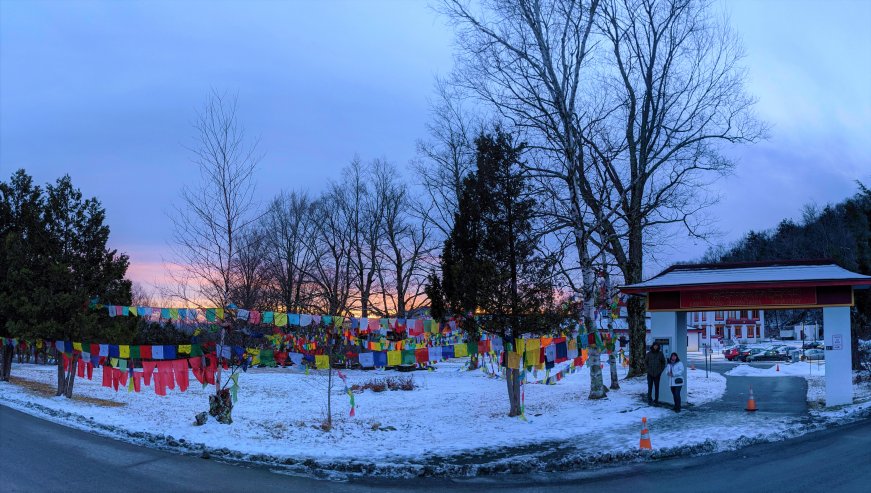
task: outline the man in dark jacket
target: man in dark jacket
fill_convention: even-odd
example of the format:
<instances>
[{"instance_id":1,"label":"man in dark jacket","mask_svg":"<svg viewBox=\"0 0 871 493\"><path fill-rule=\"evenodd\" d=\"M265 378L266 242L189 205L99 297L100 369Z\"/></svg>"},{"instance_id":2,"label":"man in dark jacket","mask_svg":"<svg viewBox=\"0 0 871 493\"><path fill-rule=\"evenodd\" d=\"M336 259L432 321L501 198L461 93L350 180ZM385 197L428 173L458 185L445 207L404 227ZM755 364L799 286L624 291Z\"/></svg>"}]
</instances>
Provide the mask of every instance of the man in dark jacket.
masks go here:
<instances>
[{"instance_id":1,"label":"man in dark jacket","mask_svg":"<svg viewBox=\"0 0 871 493\"><path fill-rule=\"evenodd\" d=\"M666 366L666 360L662 352L658 343L654 343L645 357L645 364L647 371L647 375L648 391L647 395L648 399L648 405L652 404L659 405L659 400L660 378ZM655 399L651 399L651 393L655 388Z\"/></svg>"}]
</instances>

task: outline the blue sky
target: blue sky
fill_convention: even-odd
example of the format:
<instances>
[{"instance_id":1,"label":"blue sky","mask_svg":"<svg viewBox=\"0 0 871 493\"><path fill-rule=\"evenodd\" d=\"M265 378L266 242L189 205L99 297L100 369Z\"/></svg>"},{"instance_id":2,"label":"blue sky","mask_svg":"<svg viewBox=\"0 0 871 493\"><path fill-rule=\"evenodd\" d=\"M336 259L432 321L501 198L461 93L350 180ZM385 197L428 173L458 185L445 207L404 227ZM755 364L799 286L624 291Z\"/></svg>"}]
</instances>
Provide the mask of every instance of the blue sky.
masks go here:
<instances>
[{"instance_id":1,"label":"blue sky","mask_svg":"<svg viewBox=\"0 0 871 493\"><path fill-rule=\"evenodd\" d=\"M384 157L403 167L415 156L415 140L424 136L434 77L452 70L452 33L424 1L222 2L109 2L0 0L0 174L5 178L22 166L41 183L68 172L85 194L99 197L107 209L113 245L132 255L134 279L148 283L160 277L171 226L167 215L182 183L198 176L184 147L194 135L190 122L211 88L238 93L241 116L250 134L258 135L263 153L259 190L264 202L284 187L318 191L357 153L364 159ZM721 4L745 41L750 91L759 98L758 113L773 126L769 141L732 151L739 164L733 175L715 184L723 201L711 211L726 242L749 230L772 227L783 217L797 217L804 202L836 202L854 193L856 178L871 184L871 1L726 0ZM681 240L661 254L651 267L701 256L705 245Z\"/></svg>"}]
</instances>

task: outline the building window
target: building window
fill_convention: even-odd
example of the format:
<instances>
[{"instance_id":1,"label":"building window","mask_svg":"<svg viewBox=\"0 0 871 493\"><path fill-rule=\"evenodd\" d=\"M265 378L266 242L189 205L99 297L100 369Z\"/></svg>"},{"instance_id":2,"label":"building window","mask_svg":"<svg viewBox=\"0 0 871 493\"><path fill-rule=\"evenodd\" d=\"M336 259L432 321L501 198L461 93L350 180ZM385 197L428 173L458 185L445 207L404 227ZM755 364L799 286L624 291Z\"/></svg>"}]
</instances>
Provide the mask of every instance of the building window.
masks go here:
<instances>
[{"instance_id":1,"label":"building window","mask_svg":"<svg viewBox=\"0 0 871 493\"><path fill-rule=\"evenodd\" d=\"M735 337L737 338L741 338L742 336L742 327L740 326L736 326L734 327Z\"/></svg>"},{"instance_id":2,"label":"building window","mask_svg":"<svg viewBox=\"0 0 871 493\"><path fill-rule=\"evenodd\" d=\"M747 319L748 317L748 311L744 310L743 309L740 313L740 318L743 319Z\"/></svg>"},{"instance_id":3,"label":"building window","mask_svg":"<svg viewBox=\"0 0 871 493\"><path fill-rule=\"evenodd\" d=\"M701 319L703 322L707 320L707 312L702 312L701 317Z\"/></svg>"},{"instance_id":4,"label":"building window","mask_svg":"<svg viewBox=\"0 0 871 493\"><path fill-rule=\"evenodd\" d=\"M715 314L715 320L723 320L724 318L724 312L722 311L716 311Z\"/></svg>"},{"instance_id":5,"label":"building window","mask_svg":"<svg viewBox=\"0 0 871 493\"><path fill-rule=\"evenodd\" d=\"M699 314L700 313L697 312L693 313L693 320L694 322L698 322L699 320Z\"/></svg>"},{"instance_id":6,"label":"building window","mask_svg":"<svg viewBox=\"0 0 871 493\"><path fill-rule=\"evenodd\" d=\"M753 310L752 313L752 318L757 320L760 318L759 315L759 310Z\"/></svg>"},{"instance_id":7,"label":"building window","mask_svg":"<svg viewBox=\"0 0 871 493\"><path fill-rule=\"evenodd\" d=\"M757 338L761 338L761 328L760 326L756 326L756 336Z\"/></svg>"}]
</instances>

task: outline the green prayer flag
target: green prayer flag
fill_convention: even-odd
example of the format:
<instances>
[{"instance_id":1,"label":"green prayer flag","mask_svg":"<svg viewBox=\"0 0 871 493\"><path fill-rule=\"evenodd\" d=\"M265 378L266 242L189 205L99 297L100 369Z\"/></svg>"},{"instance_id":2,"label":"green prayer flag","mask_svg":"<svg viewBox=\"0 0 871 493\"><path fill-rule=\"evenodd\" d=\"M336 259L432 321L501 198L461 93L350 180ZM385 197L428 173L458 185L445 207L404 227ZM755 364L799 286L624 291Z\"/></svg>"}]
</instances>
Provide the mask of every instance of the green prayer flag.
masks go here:
<instances>
[{"instance_id":1,"label":"green prayer flag","mask_svg":"<svg viewBox=\"0 0 871 493\"><path fill-rule=\"evenodd\" d=\"M190 356L193 357L202 356L203 354L202 348L201 345L197 344L192 344L191 347L191 351Z\"/></svg>"},{"instance_id":2,"label":"green prayer flag","mask_svg":"<svg viewBox=\"0 0 871 493\"><path fill-rule=\"evenodd\" d=\"M416 363L415 353L414 350L402 350L402 364L407 365L412 364L412 365Z\"/></svg>"},{"instance_id":3,"label":"green prayer flag","mask_svg":"<svg viewBox=\"0 0 871 493\"><path fill-rule=\"evenodd\" d=\"M216 312L215 308L209 308L205 310L205 312L206 320L211 322L215 321L216 317Z\"/></svg>"},{"instance_id":4,"label":"green prayer flag","mask_svg":"<svg viewBox=\"0 0 871 493\"><path fill-rule=\"evenodd\" d=\"M130 346L130 358L133 359L141 359L141 357L140 346L136 345L137 346Z\"/></svg>"}]
</instances>

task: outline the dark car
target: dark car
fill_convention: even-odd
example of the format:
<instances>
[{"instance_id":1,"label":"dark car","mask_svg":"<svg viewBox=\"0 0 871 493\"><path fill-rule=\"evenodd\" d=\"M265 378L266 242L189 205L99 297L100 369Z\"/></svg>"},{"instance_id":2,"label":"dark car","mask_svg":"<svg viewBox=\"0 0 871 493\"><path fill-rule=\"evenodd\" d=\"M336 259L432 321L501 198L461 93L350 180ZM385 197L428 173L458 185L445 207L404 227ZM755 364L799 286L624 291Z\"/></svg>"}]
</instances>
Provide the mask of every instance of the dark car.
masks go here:
<instances>
[{"instance_id":1,"label":"dark car","mask_svg":"<svg viewBox=\"0 0 871 493\"><path fill-rule=\"evenodd\" d=\"M765 350L760 348L748 348L745 350L740 352L739 357L740 361L747 362L753 356L765 352Z\"/></svg>"},{"instance_id":2,"label":"dark car","mask_svg":"<svg viewBox=\"0 0 871 493\"><path fill-rule=\"evenodd\" d=\"M786 361L790 358L784 354L774 350L765 351L754 353L748 356L747 361L751 362L766 361Z\"/></svg>"}]
</instances>

